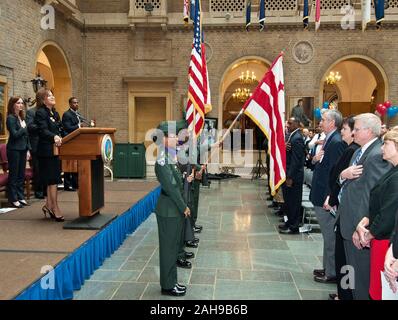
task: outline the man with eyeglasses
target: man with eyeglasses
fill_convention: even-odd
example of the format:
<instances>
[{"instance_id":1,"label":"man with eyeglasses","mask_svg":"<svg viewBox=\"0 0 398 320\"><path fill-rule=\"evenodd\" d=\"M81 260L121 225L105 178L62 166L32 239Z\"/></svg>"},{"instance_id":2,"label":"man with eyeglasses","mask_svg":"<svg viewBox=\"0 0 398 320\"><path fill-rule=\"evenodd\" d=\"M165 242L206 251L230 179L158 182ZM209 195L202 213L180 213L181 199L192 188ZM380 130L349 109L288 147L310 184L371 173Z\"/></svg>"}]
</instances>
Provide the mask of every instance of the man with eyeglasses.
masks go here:
<instances>
[{"instance_id":1,"label":"man with eyeglasses","mask_svg":"<svg viewBox=\"0 0 398 320\"><path fill-rule=\"evenodd\" d=\"M344 248L348 265L352 267L354 272L354 284L350 283L350 289L353 289L353 296L355 300L369 300L370 272L370 253L369 248L361 246L358 230L362 227L359 224L362 219L369 216L369 198L371 189L375 186L378 181L392 166L389 162L383 160L381 148L382 143L379 138L381 129L381 120L375 115L370 113L366 113L355 116L354 135L354 141L360 146L353 155L349 167L340 174L339 181L342 186L339 196L340 200L340 204L337 213L340 218L340 231L344 241Z\"/></svg>"}]
</instances>

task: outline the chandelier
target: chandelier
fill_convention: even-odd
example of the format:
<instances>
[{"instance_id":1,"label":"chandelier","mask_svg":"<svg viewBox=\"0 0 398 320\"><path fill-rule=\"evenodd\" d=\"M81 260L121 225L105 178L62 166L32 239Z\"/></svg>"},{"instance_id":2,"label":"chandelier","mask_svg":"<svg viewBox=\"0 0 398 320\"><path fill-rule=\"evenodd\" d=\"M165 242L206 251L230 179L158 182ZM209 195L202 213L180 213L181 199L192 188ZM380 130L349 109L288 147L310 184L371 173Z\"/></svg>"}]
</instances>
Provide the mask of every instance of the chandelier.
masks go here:
<instances>
[{"instance_id":1,"label":"chandelier","mask_svg":"<svg viewBox=\"0 0 398 320\"><path fill-rule=\"evenodd\" d=\"M336 82L340 81L342 77L337 70L336 72L330 71L329 75L326 78L327 85L328 84L335 84Z\"/></svg>"},{"instance_id":2,"label":"chandelier","mask_svg":"<svg viewBox=\"0 0 398 320\"><path fill-rule=\"evenodd\" d=\"M251 75L249 69L248 71L247 69L245 74L242 70L241 76L240 74L239 79L242 84L251 84L255 82L256 81L256 77L253 71L252 70Z\"/></svg>"},{"instance_id":3,"label":"chandelier","mask_svg":"<svg viewBox=\"0 0 398 320\"><path fill-rule=\"evenodd\" d=\"M241 102L245 102L252 94L250 89L246 88L240 89L242 88L237 88L236 90L235 88L235 93L232 94L234 100Z\"/></svg>"}]
</instances>

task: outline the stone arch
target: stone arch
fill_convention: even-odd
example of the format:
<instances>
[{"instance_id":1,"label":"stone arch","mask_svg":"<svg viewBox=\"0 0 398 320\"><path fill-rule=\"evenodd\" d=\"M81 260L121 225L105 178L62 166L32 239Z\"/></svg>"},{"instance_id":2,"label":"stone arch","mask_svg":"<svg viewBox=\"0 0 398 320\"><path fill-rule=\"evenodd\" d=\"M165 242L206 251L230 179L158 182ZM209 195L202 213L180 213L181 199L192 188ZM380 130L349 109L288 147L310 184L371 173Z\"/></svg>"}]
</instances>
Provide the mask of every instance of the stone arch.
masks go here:
<instances>
[{"instance_id":1,"label":"stone arch","mask_svg":"<svg viewBox=\"0 0 398 320\"><path fill-rule=\"evenodd\" d=\"M238 79L241 72L246 65L251 64L257 63L263 66L263 68L257 68L262 71L256 73L257 80L261 80L265 72L264 70L268 69L272 63L266 59L262 57L254 55L246 55L234 60L228 64L225 68L220 80L218 94L218 128L220 131L223 127L223 112L225 96L227 88L236 80Z\"/></svg>"},{"instance_id":2,"label":"stone arch","mask_svg":"<svg viewBox=\"0 0 398 320\"><path fill-rule=\"evenodd\" d=\"M320 68L321 71L318 75L316 83L319 84L318 99L318 105L322 104L324 88L325 88L325 83L324 78L328 75L330 71L343 62L353 62L358 63L363 66L367 68L373 76L376 84L376 88L378 88L377 96L375 97L374 104L380 103L388 99L389 93L388 77L383 67L373 58L369 56L369 52L367 49L363 49L361 53L347 54L340 55L336 54L330 57L326 63ZM339 92L339 97L341 97L343 93ZM340 91L341 89L337 90Z\"/></svg>"},{"instance_id":3,"label":"stone arch","mask_svg":"<svg viewBox=\"0 0 398 320\"><path fill-rule=\"evenodd\" d=\"M39 70L43 78L48 81L47 88L52 89L56 99L56 107L61 116L69 107L68 100L72 93L72 81L70 65L63 49L55 41L45 41L40 46L37 52L35 63L35 75Z\"/></svg>"}]
</instances>

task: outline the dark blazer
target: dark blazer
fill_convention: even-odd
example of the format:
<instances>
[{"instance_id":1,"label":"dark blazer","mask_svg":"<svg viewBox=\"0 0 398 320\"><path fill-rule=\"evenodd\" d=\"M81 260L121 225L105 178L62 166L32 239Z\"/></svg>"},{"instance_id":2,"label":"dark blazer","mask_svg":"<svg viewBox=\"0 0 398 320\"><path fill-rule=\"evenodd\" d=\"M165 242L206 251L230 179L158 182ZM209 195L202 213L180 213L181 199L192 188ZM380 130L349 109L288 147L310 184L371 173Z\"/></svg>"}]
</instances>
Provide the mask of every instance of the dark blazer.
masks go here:
<instances>
[{"instance_id":1,"label":"dark blazer","mask_svg":"<svg viewBox=\"0 0 398 320\"><path fill-rule=\"evenodd\" d=\"M22 127L18 118L16 115L8 115L6 121L6 125L9 132L9 138L7 144L7 150L15 150L22 151L30 149L30 146L27 128Z\"/></svg>"},{"instance_id":2,"label":"dark blazer","mask_svg":"<svg viewBox=\"0 0 398 320\"><path fill-rule=\"evenodd\" d=\"M294 184L298 184L303 183L304 177L305 148L304 144L303 137L300 130L298 130L291 135L289 140L291 147L289 151L286 151L286 177L292 179Z\"/></svg>"},{"instance_id":3,"label":"dark blazer","mask_svg":"<svg viewBox=\"0 0 398 320\"><path fill-rule=\"evenodd\" d=\"M395 214L398 209L398 166L391 169L381 178L371 191L369 201L369 229L371 233L376 239L381 240L389 239L394 229L395 221Z\"/></svg>"},{"instance_id":4,"label":"dark blazer","mask_svg":"<svg viewBox=\"0 0 398 320\"><path fill-rule=\"evenodd\" d=\"M66 135L74 131L79 128L79 120L76 114L70 109L65 112L64 113L62 117L62 123L65 135Z\"/></svg>"},{"instance_id":5,"label":"dark blazer","mask_svg":"<svg viewBox=\"0 0 398 320\"><path fill-rule=\"evenodd\" d=\"M52 114L48 108L44 106L37 109L35 116L35 124L37 125L39 133L39 139L37 152L39 157L50 157L54 155L53 153L54 137L57 135L61 136L61 132L62 124L58 112L53 109Z\"/></svg>"},{"instance_id":6,"label":"dark blazer","mask_svg":"<svg viewBox=\"0 0 398 320\"><path fill-rule=\"evenodd\" d=\"M341 198L337 215L340 219L341 234L345 240L351 240L353 234L362 218L369 215L369 202L370 192L384 174L390 170L393 166L388 162L382 159L381 147L382 143L380 139L376 139L366 150L362 155L357 165L363 165L363 173L359 178L355 179L346 180L343 185L344 189ZM350 162L351 165L360 149L357 149Z\"/></svg>"},{"instance_id":7,"label":"dark blazer","mask_svg":"<svg viewBox=\"0 0 398 320\"><path fill-rule=\"evenodd\" d=\"M318 161L315 165L313 173L310 196L310 200L314 206L322 207L327 196L330 192L329 183L328 185L330 173L333 167L337 162L347 145L341 138L340 132L337 130L335 130L328 139L323 147L324 155L322 161Z\"/></svg>"},{"instance_id":8,"label":"dark blazer","mask_svg":"<svg viewBox=\"0 0 398 320\"><path fill-rule=\"evenodd\" d=\"M330 191L329 196L330 196L329 201L329 205L332 206L338 205L338 195L340 191L341 187L338 181L340 173L348 167L353 154L360 146L353 141L343 152L343 153L339 159L336 164L332 169L329 178L329 187Z\"/></svg>"},{"instance_id":9,"label":"dark blazer","mask_svg":"<svg viewBox=\"0 0 398 320\"><path fill-rule=\"evenodd\" d=\"M38 128L34 120L36 111L37 111L37 107L35 106L27 111L26 116L26 122L28 130L30 143L31 145L31 151L36 154L39 139L38 132Z\"/></svg>"},{"instance_id":10,"label":"dark blazer","mask_svg":"<svg viewBox=\"0 0 398 320\"><path fill-rule=\"evenodd\" d=\"M392 244L393 254L394 258L397 259L398 259L398 209L395 214L395 223L392 236L391 237L390 243Z\"/></svg>"}]
</instances>

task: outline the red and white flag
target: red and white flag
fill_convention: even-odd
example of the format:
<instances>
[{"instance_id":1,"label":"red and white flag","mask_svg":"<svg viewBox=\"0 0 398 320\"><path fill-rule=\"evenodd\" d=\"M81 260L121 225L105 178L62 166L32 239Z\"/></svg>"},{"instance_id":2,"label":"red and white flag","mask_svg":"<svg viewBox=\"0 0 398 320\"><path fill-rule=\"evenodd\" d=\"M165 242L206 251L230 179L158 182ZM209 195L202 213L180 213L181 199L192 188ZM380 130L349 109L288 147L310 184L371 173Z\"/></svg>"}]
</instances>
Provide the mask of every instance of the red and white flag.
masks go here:
<instances>
[{"instance_id":1,"label":"red and white flag","mask_svg":"<svg viewBox=\"0 0 398 320\"><path fill-rule=\"evenodd\" d=\"M194 33L190 64L188 73L189 75L188 100L186 110L186 119L188 123L188 130L193 131L196 137L200 134L204 126L205 106L211 104L210 97L210 93L206 60L205 47L203 40L203 35L202 30L201 19L200 0L195 0L194 17Z\"/></svg>"},{"instance_id":2,"label":"red and white flag","mask_svg":"<svg viewBox=\"0 0 398 320\"><path fill-rule=\"evenodd\" d=\"M264 133L268 140L268 152L270 156L270 174L269 181L272 195L275 195L277 189L282 185L286 178L286 151L284 135L285 102L284 87L283 64L282 65L283 54L280 54L262 79L252 95L246 102L243 108L245 114L251 118Z\"/></svg>"},{"instance_id":3,"label":"red and white flag","mask_svg":"<svg viewBox=\"0 0 398 320\"><path fill-rule=\"evenodd\" d=\"M321 14L321 7L320 0L316 0L316 4L315 19L315 30L317 31L320 26Z\"/></svg>"}]
</instances>

